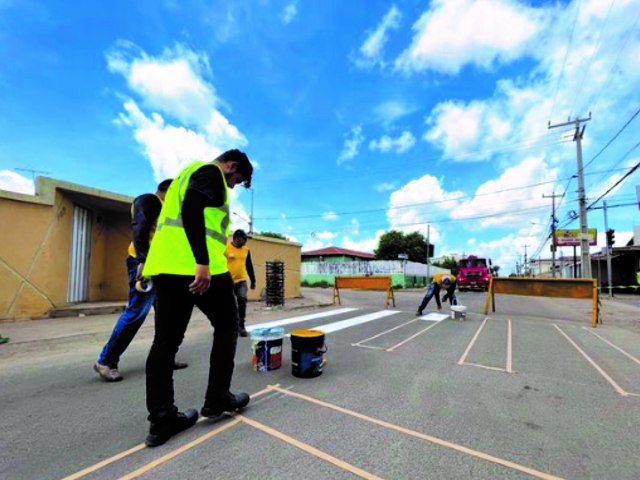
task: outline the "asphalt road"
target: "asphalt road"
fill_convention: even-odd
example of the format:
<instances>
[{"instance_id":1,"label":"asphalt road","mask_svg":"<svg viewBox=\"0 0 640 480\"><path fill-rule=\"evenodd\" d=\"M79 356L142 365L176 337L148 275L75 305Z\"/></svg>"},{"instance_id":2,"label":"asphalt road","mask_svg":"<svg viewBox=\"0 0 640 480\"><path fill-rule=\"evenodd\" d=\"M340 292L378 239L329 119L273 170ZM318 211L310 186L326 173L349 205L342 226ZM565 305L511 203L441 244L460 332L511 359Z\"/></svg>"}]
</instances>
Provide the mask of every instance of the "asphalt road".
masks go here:
<instances>
[{"instance_id":1,"label":"asphalt road","mask_svg":"<svg viewBox=\"0 0 640 480\"><path fill-rule=\"evenodd\" d=\"M640 307L606 305L608 320L596 329L589 328L590 302L498 296L497 312L486 319L482 312L485 294L466 292L459 296L469 310L466 321L426 321L413 317L422 292L396 292L396 313L327 334L328 362L324 373L316 379L301 379L291 376L289 339L285 338L282 368L268 373L253 372L249 339L239 339L233 388L255 393L277 383L282 390L270 390L255 397L240 419L205 420L157 449L140 448L80 478L211 479L319 479L366 478L404 479L425 478L443 479L596 478L637 479L640 466L640 334L634 326L640 317ZM101 341L79 337L65 340L64 347L24 345L26 353L9 356L0 360L0 479L61 479L142 444L147 430L144 396L144 364L150 341L149 333L135 340L126 355L123 383L103 384L90 369ZM191 366L175 374L178 407L202 407L212 329L198 316L190 327L179 356ZM285 330L321 326L383 311L384 293L344 291L341 305L357 310L286 325ZM252 318L252 323L324 312L332 307L294 312L277 312ZM331 290L312 292L320 299L331 300ZM426 310L435 312L434 301Z\"/></svg>"}]
</instances>

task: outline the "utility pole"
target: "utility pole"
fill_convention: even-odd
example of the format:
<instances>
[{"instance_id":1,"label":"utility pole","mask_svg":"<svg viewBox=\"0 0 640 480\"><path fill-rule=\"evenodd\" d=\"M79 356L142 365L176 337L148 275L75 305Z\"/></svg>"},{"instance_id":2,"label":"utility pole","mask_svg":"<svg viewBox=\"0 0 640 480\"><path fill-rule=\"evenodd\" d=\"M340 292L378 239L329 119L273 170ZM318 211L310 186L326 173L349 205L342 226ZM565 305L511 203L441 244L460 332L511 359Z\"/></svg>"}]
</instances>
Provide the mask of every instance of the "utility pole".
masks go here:
<instances>
[{"instance_id":1,"label":"utility pole","mask_svg":"<svg viewBox=\"0 0 640 480\"><path fill-rule=\"evenodd\" d=\"M427 278L431 277L430 276L430 224L427 224L427 249L426 256L427 274Z\"/></svg>"},{"instance_id":2,"label":"utility pole","mask_svg":"<svg viewBox=\"0 0 640 480\"><path fill-rule=\"evenodd\" d=\"M581 123L585 123L591 119L591 111L588 118L581 119L577 118L561 124L552 125L548 122L548 129L571 125L575 125L575 130L573 139L576 143L577 153L577 164L578 174L580 215L581 231L580 241L581 249L581 268L582 278L592 278L589 246L588 227L586 204L586 198L584 184L584 177L582 157L582 148L581 143L586 125L581 128Z\"/></svg>"},{"instance_id":3,"label":"utility pole","mask_svg":"<svg viewBox=\"0 0 640 480\"><path fill-rule=\"evenodd\" d=\"M605 241L606 247L606 251L607 273L608 281L609 297L611 298L613 297L612 290L612 274L611 255L611 251L612 247L606 239ZM605 236L607 236L609 231L608 227L607 204L606 199L603 203L604 218L605 230Z\"/></svg>"},{"instance_id":4,"label":"utility pole","mask_svg":"<svg viewBox=\"0 0 640 480\"><path fill-rule=\"evenodd\" d=\"M251 194L251 209L249 227L249 234L252 235L253 233L253 229L254 209L254 192L253 188L250 188Z\"/></svg>"},{"instance_id":5,"label":"utility pole","mask_svg":"<svg viewBox=\"0 0 640 480\"><path fill-rule=\"evenodd\" d=\"M525 251L524 254L523 271L523 275L526 276L527 276L527 249L528 245L524 244L526 245L523 245Z\"/></svg>"},{"instance_id":6,"label":"utility pole","mask_svg":"<svg viewBox=\"0 0 640 480\"><path fill-rule=\"evenodd\" d=\"M556 195L554 191L552 195L548 195L542 194L543 198L551 198L552 200L551 230L552 236L551 250L552 254L552 278L556 278L556 235L555 233L556 229L555 202L555 198L563 198L564 194L560 195Z\"/></svg>"}]
</instances>

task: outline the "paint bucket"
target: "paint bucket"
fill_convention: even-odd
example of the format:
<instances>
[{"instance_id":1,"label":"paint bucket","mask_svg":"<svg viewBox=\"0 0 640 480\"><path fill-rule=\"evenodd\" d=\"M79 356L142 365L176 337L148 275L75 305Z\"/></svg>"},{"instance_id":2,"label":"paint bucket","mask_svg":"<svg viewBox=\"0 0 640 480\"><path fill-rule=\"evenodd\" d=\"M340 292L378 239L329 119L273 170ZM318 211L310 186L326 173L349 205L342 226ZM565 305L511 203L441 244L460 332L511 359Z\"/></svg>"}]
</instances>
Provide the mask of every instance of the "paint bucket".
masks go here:
<instances>
[{"instance_id":1,"label":"paint bucket","mask_svg":"<svg viewBox=\"0 0 640 480\"><path fill-rule=\"evenodd\" d=\"M255 371L264 372L275 370L280 368L282 364L282 349L284 334L284 329L279 326L274 328L264 328L251 331L252 354L252 366Z\"/></svg>"},{"instance_id":2,"label":"paint bucket","mask_svg":"<svg viewBox=\"0 0 640 480\"><path fill-rule=\"evenodd\" d=\"M461 320L465 320L466 316L466 312L467 308L465 306L459 305L453 305L455 306L451 306L451 317L452 319Z\"/></svg>"},{"instance_id":3,"label":"paint bucket","mask_svg":"<svg viewBox=\"0 0 640 480\"><path fill-rule=\"evenodd\" d=\"M326 362L324 355L327 350L324 331L318 330L309 330L301 329L292 331L290 335L291 339L291 351L292 373L294 376L302 378L312 378L321 375Z\"/></svg>"}]
</instances>

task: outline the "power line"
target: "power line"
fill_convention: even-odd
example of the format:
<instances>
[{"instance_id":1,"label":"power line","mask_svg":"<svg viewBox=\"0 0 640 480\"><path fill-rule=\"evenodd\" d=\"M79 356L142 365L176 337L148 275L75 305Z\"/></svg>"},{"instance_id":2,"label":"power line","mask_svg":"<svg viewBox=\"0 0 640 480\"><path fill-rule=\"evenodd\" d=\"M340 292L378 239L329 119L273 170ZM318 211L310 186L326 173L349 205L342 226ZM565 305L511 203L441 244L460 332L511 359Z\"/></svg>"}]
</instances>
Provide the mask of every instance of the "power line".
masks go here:
<instances>
[{"instance_id":1,"label":"power line","mask_svg":"<svg viewBox=\"0 0 640 480\"><path fill-rule=\"evenodd\" d=\"M607 143L592 159L588 161L584 167L585 169L597 158L608 148L627 127L635 118L640 112L640 107L629 119L622 127Z\"/></svg>"},{"instance_id":2,"label":"power line","mask_svg":"<svg viewBox=\"0 0 640 480\"><path fill-rule=\"evenodd\" d=\"M550 120L553 116L556 100L560 85L564 72L568 55L571 49L575 29L579 15L581 3L581 0L578 0L576 7L576 13L572 27L570 35L569 40L563 61L561 69L553 98L551 110L549 116Z\"/></svg>"},{"instance_id":3,"label":"power line","mask_svg":"<svg viewBox=\"0 0 640 480\"><path fill-rule=\"evenodd\" d=\"M531 184L517 187L513 187L484 193L469 195L464 195L447 199L409 204L393 207L388 207L372 209L336 212L332 212L333 215L349 215L386 212L392 210L398 210L406 208L411 208L430 205L453 202L464 199L495 195L511 191L524 190L554 183L567 179L568 181L564 191L565 194L570 182L575 176L574 176ZM326 213L314 214L294 216L287 216L287 220L295 220L317 218L325 217ZM267 221L272 220L282 220L281 216L273 217L257 217L253 220ZM603 173L603 171L596 171L584 175L587 176ZM528 201L529 198L513 199L513 201ZM627 170L625 168L620 170Z\"/></svg>"},{"instance_id":4,"label":"power line","mask_svg":"<svg viewBox=\"0 0 640 480\"><path fill-rule=\"evenodd\" d=\"M569 117L573 111L575 105L581 92L586 78L595 56L599 51L600 43L602 36L602 34L607 24L612 8L615 3L615 0L612 0L609 7L607 14L599 33L597 41L589 60L578 89L575 94L574 101L569 111Z\"/></svg>"}]
</instances>

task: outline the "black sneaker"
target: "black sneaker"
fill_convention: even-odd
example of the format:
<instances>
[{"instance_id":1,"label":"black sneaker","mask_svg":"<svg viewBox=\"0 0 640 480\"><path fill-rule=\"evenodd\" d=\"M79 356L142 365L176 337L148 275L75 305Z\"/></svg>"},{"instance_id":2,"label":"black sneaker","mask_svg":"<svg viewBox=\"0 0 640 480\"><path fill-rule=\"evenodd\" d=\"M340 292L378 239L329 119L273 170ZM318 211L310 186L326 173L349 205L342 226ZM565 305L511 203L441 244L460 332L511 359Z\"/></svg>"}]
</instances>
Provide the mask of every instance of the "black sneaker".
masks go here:
<instances>
[{"instance_id":1,"label":"black sneaker","mask_svg":"<svg viewBox=\"0 0 640 480\"><path fill-rule=\"evenodd\" d=\"M173 436L191 427L197 422L198 416L197 410L193 409L189 409L184 412L178 412L176 416L172 419L164 422L155 423L151 423L150 430L145 442L146 446L151 447L155 447L164 444Z\"/></svg>"},{"instance_id":2,"label":"black sneaker","mask_svg":"<svg viewBox=\"0 0 640 480\"><path fill-rule=\"evenodd\" d=\"M188 363L186 363L175 361L174 363L173 370L177 370L184 369L188 367Z\"/></svg>"},{"instance_id":3,"label":"black sneaker","mask_svg":"<svg viewBox=\"0 0 640 480\"><path fill-rule=\"evenodd\" d=\"M248 332L245 327L241 327L239 330L239 335L242 337L246 337L248 336Z\"/></svg>"},{"instance_id":4,"label":"black sneaker","mask_svg":"<svg viewBox=\"0 0 640 480\"><path fill-rule=\"evenodd\" d=\"M418 310L417 310L415 314L415 316L421 316L423 315L422 311Z\"/></svg>"},{"instance_id":5,"label":"black sneaker","mask_svg":"<svg viewBox=\"0 0 640 480\"><path fill-rule=\"evenodd\" d=\"M203 406L200 413L203 417L214 418L219 416L226 412L232 412L243 408L250 402L250 396L246 393L240 392L236 394L228 393L227 396L213 403Z\"/></svg>"}]
</instances>

